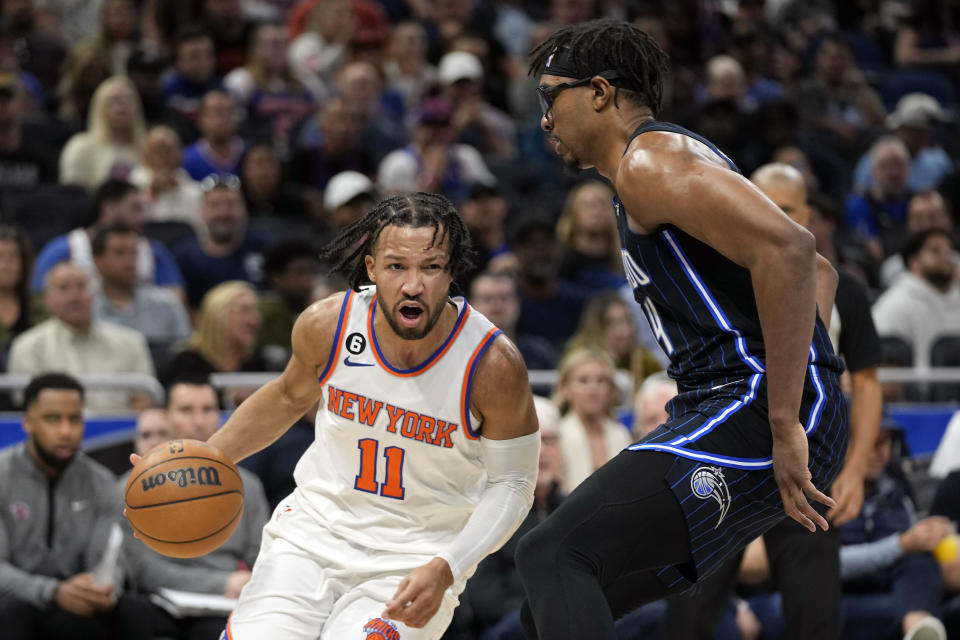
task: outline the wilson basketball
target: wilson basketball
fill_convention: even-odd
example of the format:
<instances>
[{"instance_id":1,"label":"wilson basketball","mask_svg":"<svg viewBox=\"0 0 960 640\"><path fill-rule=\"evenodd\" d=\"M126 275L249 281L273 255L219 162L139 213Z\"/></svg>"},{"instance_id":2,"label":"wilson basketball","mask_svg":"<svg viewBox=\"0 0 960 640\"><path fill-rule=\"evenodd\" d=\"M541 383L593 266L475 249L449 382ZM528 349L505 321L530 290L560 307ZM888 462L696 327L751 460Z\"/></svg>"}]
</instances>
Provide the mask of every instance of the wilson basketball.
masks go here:
<instances>
[{"instance_id":1,"label":"wilson basketball","mask_svg":"<svg viewBox=\"0 0 960 640\"><path fill-rule=\"evenodd\" d=\"M140 540L150 548L167 556L183 558L197 557L213 551L230 537L240 522L243 510L243 487L241 477L231 460L216 448L199 440L181 439L160 444L147 453L132 470L124 492L127 518Z\"/></svg>"}]
</instances>

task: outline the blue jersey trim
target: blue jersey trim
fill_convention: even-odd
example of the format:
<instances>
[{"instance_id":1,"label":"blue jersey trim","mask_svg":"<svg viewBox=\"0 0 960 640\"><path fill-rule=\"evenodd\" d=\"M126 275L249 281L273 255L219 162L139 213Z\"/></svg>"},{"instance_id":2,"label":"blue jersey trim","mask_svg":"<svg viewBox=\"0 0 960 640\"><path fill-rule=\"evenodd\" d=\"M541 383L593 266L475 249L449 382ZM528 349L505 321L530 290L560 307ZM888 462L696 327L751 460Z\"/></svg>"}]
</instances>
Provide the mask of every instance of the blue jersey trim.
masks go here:
<instances>
[{"instance_id":1,"label":"blue jersey trim","mask_svg":"<svg viewBox=\"0 0 960 640\"><path fill-rule=\"evenodd\" d=\"M329 370L336 365L335 361L338 354L338 348L342 334L346 311L350 306L350 301L355 292L351 289L348 289L342 303L334 336L329 355L327 364L318 377L318 381L323 381L328 375Z\"/></svg>"},{"instance_id":2,"label":"blue jersey trim","mask_svg":"<svg viewBox=\"0 0 960 640\"><path fill-rule=\"evenodd\" d=\"M458 317L452 329L442 344L425 361L420 364L408 369L399 369L391 365L380 349L376 335L373 320L378 302L376 297L372 304L373 308L370 315L369 330L371 341L379 357L380 362L393 373L403 375L407 375L416 373L428 367L440 356L444 353L452 339L457 336L467 311L468 306L465 301L460 311Z\"/></svg>"},{"instance_id":3,"label":"blue jersey trim","mask_svg":"<svg viewBox=\"0 0 960 640\"><path fill-rule=\"evenodd\" d=\"M705 435L724 422L738 410L750 404L756 396L758 384L763 375L758 373L751 377L748 391L739 399L730 404L717 415L712 418L698 429L690 434L681 437L667 443L670 446L679 446L685 443L694 441Z\"/></svg>"},{"instance_id":4,"label":"blue jersey trim","mask_svg":"<svg viewBox=\"0 0 960 640\"><path fill-rule=\"evenodd\" d=\"M763 364L748 352L743 334L732 326L681 248L671 231L665 230L660 233L665 239L676 257L681 264L682 268L715 319L724 331L734 336L737 350L742 360L753 370L757 373L761 373L765 370Z\"/></svg>"},{"instance_id":5,"label":"blue jersey trim","mask_svg":"<svg viewBox=\"0 0 960 640\"><path fill-rule=\"evenodd\" d=\"M466 385L463 402L462 415L464 426L470 436L477 439L480 435L480 429L474 430L471 423L470 401L474 376L476 370L484 354L492 344L496 338L502 334L502 330L498 329L487 337L487 338L477 351L467 376Z\"/></svg>"},{"instance_id":6,"label":"blue jersey trim","mask_svg":"<svg viewBox=\"0 0 960 640\"><path fill-rule=\"evenodd\" d=\"M812 364L808 367L810 376L817 393L817 397L812 407L807 421L807 425L805 431L808 436L814 432L818 426L825 402L826 397L822 382L820 379L819 374L815 365ZM811 356L811 362L816 362L816 351L811 344L810 350Z\"/></svg>"},{"instance_id":7,"label":"blue jersey trim","mask_svg":"<svg viewBox=\"0 0 960 640\"><path fill-rule=\"evenodd\" d=\"M669 452L684 458L747 470L765 469L772 468L772 457L762 458L737 458L719 455L706 452L693 451L680 447L672 446L668 444L648 443L637 443L626 448L630 450L653 450Z\"/></svg>"}]
</instances>

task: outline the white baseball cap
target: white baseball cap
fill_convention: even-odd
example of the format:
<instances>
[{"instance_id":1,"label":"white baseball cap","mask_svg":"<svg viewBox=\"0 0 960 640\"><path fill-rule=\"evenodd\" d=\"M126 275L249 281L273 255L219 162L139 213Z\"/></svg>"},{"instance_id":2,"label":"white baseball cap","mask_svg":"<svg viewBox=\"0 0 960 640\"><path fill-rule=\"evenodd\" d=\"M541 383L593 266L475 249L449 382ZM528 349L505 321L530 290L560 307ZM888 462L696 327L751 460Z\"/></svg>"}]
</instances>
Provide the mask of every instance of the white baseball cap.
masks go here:
<instances>
[{"instance_id":1,"label":"white baseball cap","mask_svg":"<svg viewBox=\"0 0 960 640\"><path fill-rule=\"evenodd\" d=\"M438 74L439 79L442 84L451 84L459 80L467 79L472 80L481 80L483 76L483 69L480 60L472 53L460 51L446 53L440 60Z\"/></svg>"},{"instance_id":2,"label":"white baseball cap","mask_svg":"<svg viewBox=\"0 0 960 640\"><path fill-rule=\"evenodd\" d=\"M348 203L359 195L368 194L372 195L374 191L374 184L367 176L355 171L344 171L333 176L329 181L324 192L323 199L324 207L328 212Z\"/></svg>"},{"instance_id":3,"label":"white baseball cap","mask_svg":"<svg viewBox=\"0 0 960 640\"><path fill-rule=\"evenodd\" d=\"M904 95L898 102L894 111L887 118L886 123L889 128L895 129L901 126L907 126L925 128L933 128L939 123L950 121L951 117L949 113L943 109L939 102L933 97L924 93L916 92Z\"/></svg>"}]
</instances>

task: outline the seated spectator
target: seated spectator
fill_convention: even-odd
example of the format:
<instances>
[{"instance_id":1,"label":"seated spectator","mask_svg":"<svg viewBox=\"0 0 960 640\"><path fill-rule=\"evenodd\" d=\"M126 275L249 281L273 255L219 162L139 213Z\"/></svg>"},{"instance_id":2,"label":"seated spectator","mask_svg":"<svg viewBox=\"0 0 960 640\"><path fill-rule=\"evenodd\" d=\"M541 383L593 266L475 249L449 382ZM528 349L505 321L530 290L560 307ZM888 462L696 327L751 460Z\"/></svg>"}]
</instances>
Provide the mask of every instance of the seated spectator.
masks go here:
<instances>
[{"instance_id":1,"label":"seated spectator","mask_svg":"<svg viewBox=\"0 0 960 640\"><path fill-rule=\"evenodd\" d=\"M151 356L143 335L131 329L95 318L93 314L93 297L90 280L86 273L71 263L59 263L47 274L44 292L44 305L51 318L20 334L12 343L8 363L9 373L38 374L53 371L61 371L78 376L94 374L136 374L155 375ZM150 405L149 397L137 392L100 390L87 393L86 408L91 411L116 411L143 408Z\"/></svg>"},{"instance_id":2,"label":"seated spectator","mask_svg":"<svg viewBox=\"0 0 960 640\"><path fill-rule=\"evenodd\" d=\"M677 384L663 371L650 374L641 384L634 397L632 430L635 438L640 439L668 420L669 416L666 406L669 401L677 395Z\"/></svg>"},{"instance_id":3,"label":"seated spectator","mask_svg":"<svg viewBox=\"0 0 960 640\"><path fill-rule=\"evenodd\" d=\"M604 350L576 349L565 354L558 367L558 379L553 398L562 415L560 425L561 443L564 465L564 492L569 493L601 466L634 441L630 431L611 416L617 401L618 392L614 377L615 368L612 359Z\"/></svg>"},{"instance_id":4,"label":"seated spectator","mask_svg":"<svg viewBox=\"0 0 960 640\"><path fill-rule=\"evenodd\" d=\"M238 175L246 149L246 143L237 133L240 117L237 107L230 93L223 89L214 89L205 93L201 101L197 124L201 138L184 150L183 167L194 180L200 181L212 174L224 173Z\"/></svg>"},{"instance_id":5,"label":"seated spectator","mask_svg":"<svg viewBox=\"0 0 960 640\"><path fill-rule=\"evenodd\" d=\"M146 127L139 97L131 81L123 76L114 76L101 83L93 94L86 130L72 136L61 152L59 163L59 179L62 184L80 185L92 191L109 178L126 180L137 163L139 148L145 135Z\"/></svg>"},{"instance_id":6,"label":"seated spectator","mask_svg":"<svg viewBox=\"0 0 960 640\"><path fill-rule=\"evenodd\" d=\"M469 231L475 253L474 266L459 279L457 284L463 290L467 290L473 278L484 271L515 274L519 267L516 257L511 253L507 240L506 223L509 213L508 201L499 185L493 184L476 183L470 190L466 199L459 207L460 213Z\"/></svg>"},{"instance_id":7,"label":"seated spectator","mask_svg":"<svg viewBox=\"0 0 960 640\"><path fill-rule=\"evenodd\" d=\"M248 283L237 281L228 281L216 286L205 295L198 314L194 331L179 351L172 356L162 381L167 382L186 375L205 376L215 372L264 371L265 366L257 350L257 340L261 319L255 290ZM223 394L223 407L233 405L240 396L231 394Z\"/></svg>"},{"instance_id":8,"label":"seated spectator","mask_svg":"<svg viewBox=\"0 0 960 640\"><path fill-rule=\"evenodd\" d=\"M271 511L292 494L297 485L294 476L295 467L310 445L315 441L316 421L316 405L296 422L268 447L246 458L240 463L242 467L255 474L262 484L269 507Z\"/></svg>"},{"instance_id":9,"label":"seated spectator","mask_svg":"<svg viewBox=\"0 0 960 640\"><path fill-rule=\"evenodd\" d=\"M519 268L517 282L521 300L521 310L517 326L518 332L541 336L550 340L559 351L576 330L578 321L589 296L588 292L558 276L557 247L554 226L549 220L530 218L519 223L514 233L512 249L519 262Z\"/></svg>"},{"instance_id":10,"label":"seated spectator","mask_svg":"<svg viewBox=\"0 0 960 640\"><path fill-rule=\"evenodd\" d=\"M914 356L914 366L929 367L931 346L938 335L955 333L960 325L960 283L957 278L958 265L954 253L951 235L941 229L929 229L910 237L902 252L907 271L877 299L872 308L872 314L879 335L901 337L911 345Z\"/></svg>"},{"instance_id":11,"label":"seated spectator","mask_svg":"<svg viewBox=\"0 0 960 640\"><path fill-rule=\"evenodd\" d=\"M313 98L293 72L287 61L289 34L286 25L274 23L261 23L253 31L245 66L235 69L224 77L224 85L247 114L247 125L261 138L268 138L285 156L292 127L308 116L313 109Z\"/></svg>"},{"instance_id":12,"label":"seated spectator","mask_svg":"<svg viewBox=\"0 0 960 640\"><path fill-rule=\"evenodd\" d=\"M309 203L297 188L286 180L277 152L271 144L266 142L254 144L248 150L241 166L241 176L246 206L249 215L254 218L282 218L287 220L303 222L305 226L309 224L310 218Z\"/></svg>"},{"instance_id":13,"label":"seated spectator","mask_svg":"<svg viewBox=\"0 0 960 640\"><path fill-rule=\"evenodd\" d=\"M635 391L647 376L662 369L658 360L648 351L638 344L636 328L633 315L627 303L614 291L602 291L591 298L581 315L578 330L569 340L566 347L567 351L584 348L604 350L613 358L617 369L630 375L634 382Z\"/></svg>"},{"instance_id":14,"label":"seated spectator","mask_svg":"<svg viewBox=\"0 0 960 640\"><path fill-rule=\"evenodd\" d=\"M137 540L128 537L127 545L133 570L133 579L140 590L149 593L165 588L237 598L249 578L259 550L262 528L270 516L262 485L255 475L239 466L244 492L243 515L239 526L230 538L216 550L197 558L183 559L168 557L153 551ZM167 411L173 438L186 438L205 441L215 433L220 424L216 390L202 378L186 378L172 382L168 387ZM157 634L195 640L217 637L224 629L226 618L221 616L192 616L176 618L157 608ZM126 533L133 535L129 525Z\"/></svg>"},{"instance_id":15,"label":"seated spectator","mask_svg":"<svg viewBox=\"0 0 960 640\"><path fill-rule=\"evenodd\" d=\"M27 239L22 231L16 227L0 226L0 352L5 356L12 340L35 324L39 319L40 311L33 303L29 283L33 260Z\"/></svg>"},{"instance_id":16,"label":"seated spectator","mask_svg":"<svg viewBox=\"0 0 960 640\"><path fill-rule=\"evenodd\" d=\"M183 152L179 137L174 130L166 126L155 126L148 132L143 145L140 164L131 173L130 180L141 192L147 220L155 222L177 221L189 224L197 234L203 231L200 213L202 194L199 184L182 168Z\"/></svg>"},{"instance_id":17,"label":"seated spectator","mask_svg":"<svg viewBox=\"0 0 960 640\"><path fill-rule=\"evenodd\" d=\"M910 199L907 210L905 232L911 235L932 228L942 229L953 236L955 226L953 218L942 195L937 191L930 189L915 194ZM880 277L883 288L888 288L904 273L905 269L902 253L898 252L891 255L881 264ZM960 255L955 251L956 264L960 264Z\"/></svg>"},{"instance_id":18,"label":"seated spectator","mask_svg":"<svg viewBox=\"0 0 960 640\"><path fill-rule=\"evenodd\" d=\"M56 184L58 177L57 151L40 140L28 135L23 126L25 91L14 75L9 73L0 73L0 193L32 191L42 184Z\"/></svg>"},{"instance_id":19,"label":"seated spectator","mask_svg":"<svg viewBox=\"0 0 960 640\"><path fill-rule=\"evenodd\" d=\"M293 150L293 179L299 183L317 190L323 190L334 175L346 171L355 171L370 176L376 169L376 162L362 135L366 125L364 114L358 106L340 97L334 97L325 101L312 118L307 119L294 133Z\"/></svg>"},{"instance_id":20,"label":"seated spectator","mask_svg":"<svg viewBox=\"0 0 960 640\"><path fill-rule=\"evenodd\" d=\"M99 275L100 286L97 290L94 298L95 314L100 319L136 330L151 343L168 345L176 340L187 337L191 330L189 319L181 301L171 291L152 285L138 283L136 270L137 250L141 237L139 233L130 227L118 224L99 229L92 242L93 259Z\"/></svg>"},{"instance_id":21,"label":"seated spectator","mask_svg":"<svg viewBox=\"0 0 960 640\"><path fill-rule=\"evenodd\" d=\"M193 122L198 120L203 96L209 91L222 88L222 80L216 73L214 44L209 32L197 24L188 24L177 33L173 45L173 71L164 78L162 85L163 96L166 106L174 110Z\"/></svg>"},{"instance_id":22,"label":"seated spectator","mask_svg":"<svg viewBox=\"0 0 960 640\"><path fill-rule=\"evenodd\" d=\"M413 113L426 96L428 91L437 81L437 70L427 59L427 32L419 22L405 21L394 26L390 43L388 56L383 65L387 88L400 94L404 99L405 112Z\"/></svg>"},{"instance_id":23,"label":"seated spectator","mask_svg":"<svg viewBox=\"0 0 960 640\"><path fill-rule=\"evenodd\" d=\"M867 468L864 503L859 515L840 527L841 546L840 563L844 591L845 621L845 638L870 640L899 632L908 640L925 638L946 640L946 633L938 617L942 592L940 570L931 553L938 542L951 532L950 522L941 515L918 519L907 480L891 466L892 442L900 427L887 421L879 434Z\"/></svg>"},{"instance_id":24,"label":"seated spectator","mask_svg":"<svg viewBox=\"0 0 960 640\"><path fill-rule=\"evenodd\" d=\"M203 191L201 215L205 230L197 238L189 238L177 246L174 251L176 261L187 282L187 303L191 309L196 309L204 295L217 284L231 280L242 280L257 284L262 281L262 261L261 252L265 242L247 227L247 213L242 195L240 179L236 176L228 174L209 176L200 184Z\"/></svg>"},{"instance_id":25,"label":"seated spectator","mask_svg":"<svg viewBox=\"0 0 960 640\"><path fill-rule=\"evenodd\" d=\"M853 193L848 196L844 205L845 224L865 239L873 260L879 263L887 256L902 248L907 207L911 194L907 185L909 166L909 153L905 145L896 137L888 136L876 142L869 151L872 165L873 186L863 195Z\"/></svg>"},{"instance_id":26,"label":"seated spectator","mask_svg":"<svg viewBox=\"0 0 960 640\"><path fill-rule=\"evenodd\" d=\"M441 193L456 203L462 202L467 196L472 186L478 183L493 184L495 180L477 149L470 145L455 143L457 133L452 124L453 108L450 102L443 98L432 98L425 101L417 114L409 146L393 151L384 158L377 171L377 185L386 196L421 191Z\"/></svg>"},{"instance_id":27,"label":"seated spectator","mask_svg":"<svg viewBox=\"0 0 960 640\"><path fill-rule=\"evenodd\" d=\"M305 8L308 12L302 32L295 33L287 53L291 65L298 77L304 81L317 99L324 99L331 95L336 73L349 58L349 44L356 28L356 21L353 13L351 0L326 0L322 2L316 2L312 8ZM304 6L310 3L299 3Z\"/></svg>"},{"instance_id":28,"label":"seated spectator","mask_svg":"<svg viewBox=\"0 0 960 640\"><path fill-rule=\"evenodd\" d=\"M937 128L939 124L947 120L948 116L934 97L921 93L912 93L904 96L898 102L895 110L886 119L887 126L897 138L903 142L910 156L910 165L907 186L910 191L915 192L934 188L953 168L953 164L946 152L936 141ZM868 153L861 157L854 171L854 187L857 191L867 192L873 184L871 155Z\"/></svg>"},{"instance_id":29,"label":"seated spectator","mask_svg":"<svg viewBox=\"0 0 960 640\"><path fill-rule=\"evenodd\" d=\"M83 39L76 43L69 52L66 64L70 65L73 59L100 55L111 62L111 74L116 75L125 74L127 61L139 38L138 27L139 18L137 5L131 0L106 0L102 3L102 10L99 17L99 23L95 29L83 35Z\"/></svg>"},{"instance_id":30,"label":"seated spectator","mask_svg":"<svg viewBox=\"0 0 960 640\"><path fill-rule=\"evenodd\" d=\"M54 238L39 252L32 278L32 287L35 292L43 288L45 276L54 265L69 260L96 281L98 276L92 258L91 242L93 235L101 228L118 222L141 232L144 226L143 198L132 184L117 180L108 180L99 187L94 195L92 206L92 222L87 228L78 228L65 235ZM159 241L143 238L138 245L137 274L140 282L168 288L179 297L183 298L183 278L177 265L170 253Z\"/></svg>"},{"instance_id":31,"label":"seated spectator","mask_svg":"<svg viewBox=\"0 0 960 640\"><path fill-rule=\"evenodd\" d=\"M451 121L453 139L462 144L469 145L491 160L509 161L517 156L517 127L508 115L488 102L483 95L484 72L481 61L472 53L464 51L452 51L441 58L438 67L438 79L444 96L451 102L453 110Z\"/></svg>"},{"instance_id":32,"label":"seated spectator","mask_svg":"<svg viewBox=\"0 0 960 640\"><path fill-rule=\"evenodd\" d=\"M134 453L141 456L145 455L156 446L173 438L173 426L166 409L148 408L138 414L135 428L134 447ZM121 487L125 487L129 472L124 475L123 480L119 483Z\"/></svg>"},{"instance_id":33,"label":"seated spectator","mask_svg":"<svg viewBox=\"0 0 960 640\"><path fill-rule=\"evenodd\" d=\"M52 373L34 377L24 390L23 428L27 435L26 443L0 450L0 501L7 506L0 513L0 627L6 640L52 640L69 638L150 640L153 636L148 604L122 592L123 572L119 567L101 583L93 573L104 553L111 527L118 522L120 497L112 473L79 450L84 436L84 389L74 378L63 374Z\"/></svg>"},{"instance_id":34,"label":"seated spectator","mask_svg":"<svg viewBox=\"0 0 960 640\"><path fill-rule=\"evenodd\" d=\"M483 272L474 278L470 284L469 299L470 305L492 322L517 346L529 370L549 370L555 368L559 360L559 353L550 341L543 337L526 333L518 333L517 326L521 305L515 278L507 273Z\"/></svg>"},{"instance_id":35,"label":"seated spectator","mask_svg":"<svg viewBox=\"0 0 960 640\"><path fill-rule=\"evenodd\" d=\"M589 181L577 186L569 192L557 225L557 236L562 249L559 274L564 278L590 290L615 289L626 283L620 251L620 237L612 204L614 193L606 184L598 181Z\"/></svg>"},{"instance_id":36,"label":"seated spectator","mask_svg":"<svg viewBox=\"0 0 960 640\"><path fill-rule=\"evenodd\" d=\"M349 63L338 72L336 78L336 87L338 95L360 110L363 116L364 123L363 142L374 162L378 163L390 152L405 145L407 140L407 135L403 125L404 108L402 96L384 87L381 71L371 62L355 60Z\"/></svg>"},{"instance_id":37,"label":"seated spectator","mask_svg":"<svg viewBox=\"0 0 960 640\"><path fill-rule=\"evenodd\" d=\"M946 598L943 609L943 620L947 630L948 637L955 637L960 630L960 571L960 558L938 557L940 561L943 584L946 594ZM951 522L955 527L960 518L960 472L953 471L942 480L937 487L930 509L930 515L935 516L942 516Z\"/></svg>"},{"instance_id":38,"label":"seated spectator","mask_svg":"<svg viewBox=\"0 0 960 640\"><path fill-rule=\"evenodd\" d=\"M317 221L317 228L316 232L318 244L322 245L332 240L348 225L360 219L377 202L375 185L367 176L355 171L345 171L332 176L323 193L323 217Z\"/></svg>"},{"instance_id":39,"label":"seated spectator","mask_svg":"<svg viewBox=\"0 0 960 640\"><path fill-rule=\"evenodd\" d=\"M262 320L258 340L259 345L268 369L279 371L284 368L291 354L291 333L295 322L300 313L315 300L313 296L314 281L320 270L320 262L314 245L306 239L291 237L273 243L265 249L263 266L267 287L259 296L259 307Z\"/></svg>"},{"instance_id":40,"label":"seated spectator","mask_svg":"<svg viewBox=\"0 0 960 640\"><path fill-rule=\"evenodd\" d=\"M481 561L461 597L464 611L469 611L469 626L475 637L491 638L523 637L519 611L525 595L515 567L515 552L520 539L559 507L565 496L561 488L563 473L563 461L560 444L559 415L557 408L546 398L533 396L538 420L541 444L536 485L534 491L534 502L528 515L511 537L500 549Z\"/></svg>"},{"instance_id":41,"label":"seated spectator","mask_svg":"<svg viewBox=\"0 0 960 640\"><path fill-rule=\"evenodd\" d=\"M236 0L217 1L213 0L206 0L201 3L201 22L212 35L216 56L216 71L218 75L225 76L231 71L245 65L255 23L246 16L242 3Z\"/></svg>"}]
</instances>

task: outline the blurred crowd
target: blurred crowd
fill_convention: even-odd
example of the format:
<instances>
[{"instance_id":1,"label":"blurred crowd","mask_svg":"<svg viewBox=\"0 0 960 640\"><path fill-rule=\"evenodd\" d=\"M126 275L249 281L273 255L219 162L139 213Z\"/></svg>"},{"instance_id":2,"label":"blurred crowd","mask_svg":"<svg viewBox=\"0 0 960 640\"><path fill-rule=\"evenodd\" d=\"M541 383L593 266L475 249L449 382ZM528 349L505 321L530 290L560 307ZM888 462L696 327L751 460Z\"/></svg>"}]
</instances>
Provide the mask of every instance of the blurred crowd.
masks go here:
<instances>
[{"instance_id":1,"label":"blurred crowd","mask_svg":"<svg viewBox=\"0 0 960 640\"><path fill-rule=\"evenodd\" d=\"M627 20L651 34L671 58L661 119L676 122L710 139L817 241L818 251L843 273L831 333L848 364L850 397L866 398L859 373L884 365L918 368L960 366L960 167L956 166L960 85L960 2L951 0L264 0L0 0L0 373L142 374L178 391L160 412L143 392L96 389L82 397L88 413L139 412L138 429L183 436L187 411L215 415L240 403L249 390L208 388L211 373L279 371L289 357L292 323L307 305L347 285L319 259L317 250L384 196L423 190L442 193L456 205L472 234L478 265L455 286L517 344L530 370L556 371L556 384L539 384L543 453L536 505L521 532L541 519L598 466L665 420L664 404L676 391L663 356L624 276L609 186L591 171L573 175L556 156L543 133L526 52L560 26L603 16ZM930 553L960 514L954 470L960 467L960 418L952 420L925 492L915 494L901 431L887 421L876 446L877 468L867 479L865 509L907 505L876 529L874 510L853 520L844 544L886 543L890 564L849 570L850 593L893 590L894 563L916 555L937 585L931 600L906 611L949 618L949 595L960 591L960 564L937 566ZM511 561L516 539L482 565L464 597L449 638L518 638L515 611L522 595ZM146 593L164 585L236 595L255 556L258 522L206 569L206 581L152 558L135 563L127 584ZM250 461L252 491L274 506L289 492L291 467L313 436L305 420L266 453ZM761 599L730 604L728 637L777 638L776 597L767 590ZM882 386L882 401L958 401L960 384L907 382ZM874 603L850 613L851 637L881 637L859 621L902 622L895 609ZM760 592L769 575L761 551L744 559L742 595ZM657 633L663 612L649 609L621 624L624 638ZM190 626L165 620L157 632L173 638L208 632L223 620ZM801 178L800 201L777 195L793 174ZM940 477L942 493L936 525L924 520ZM3 571L12 551L0 544L0 602L10 590ZM0 409L21 409L20 396L2 395ZM267 518L267 503L249 508L245 519ZM192 436L206 439L213 420Z\"/></svg>"}]
</instances>

